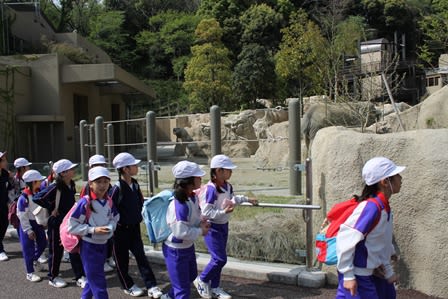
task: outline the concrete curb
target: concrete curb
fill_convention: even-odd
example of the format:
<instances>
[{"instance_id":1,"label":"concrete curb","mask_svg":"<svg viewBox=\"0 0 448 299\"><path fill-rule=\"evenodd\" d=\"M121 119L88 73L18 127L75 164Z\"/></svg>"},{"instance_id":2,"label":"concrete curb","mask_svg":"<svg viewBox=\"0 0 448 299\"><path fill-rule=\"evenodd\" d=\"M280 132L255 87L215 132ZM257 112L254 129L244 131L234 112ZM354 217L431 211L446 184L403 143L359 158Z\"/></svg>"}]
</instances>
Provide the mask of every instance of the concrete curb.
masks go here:
<instances>
[{"instance_id":1,"label":"concrete curb","mask_svg":"<svg viewBox=\"0 0 448 299\"><path fill-rule=\"evenodd\" d=\"M306 267L301 265L297 265L277 263L269 263L253 261L246 261L229 257L226 265L223 270L222 274L230 276L276 283L299 286L301 287L318 288L325 286L326 282L326 273L322 271L306 271ZM145 246L145 252L151 262L163 265L165 265L165 262L162 251L157 250L150 246ZM210 254L197 253L197 262L199 270L204 269L210 259ZM5 238L18 238L16 229L10 226L6 233Z\"/></svg>"}]
</instances>

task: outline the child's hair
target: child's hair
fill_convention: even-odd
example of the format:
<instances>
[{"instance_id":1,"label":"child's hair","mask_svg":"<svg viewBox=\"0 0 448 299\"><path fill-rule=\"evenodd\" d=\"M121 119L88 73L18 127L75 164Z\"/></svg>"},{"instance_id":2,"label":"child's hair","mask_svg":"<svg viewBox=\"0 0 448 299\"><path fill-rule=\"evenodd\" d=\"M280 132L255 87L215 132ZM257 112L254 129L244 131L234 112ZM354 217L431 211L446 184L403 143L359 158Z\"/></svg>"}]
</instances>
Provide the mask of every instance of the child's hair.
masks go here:
<instances>
[{"instance_id":1,"label":"child's hair","mask_svg":"<svg viewBox=\"0 0 448 299\"><path fill-rule=\"evenodd\" d=\"M33 182L26 182L25 184L32 192L33 190Z\"/></svg>"},{"instance_id":2,"label":"child's hair","mask_svg":"<svg viewBox=\"0 0 448 299\"><path fill-rule=\"evenodd\" d=\"M173 194L176 199L183 203L187 201L189 196L186 191L187 186L192 185L194 185L194 177L189 177L187 178L175 179L173 186Z\"/></svg>"},{"instance_id":3,"label":"child's hair","mask_svg":"<svg viewBox=\"0 0 448 299\"><path fill-rule=\"evenodd\" d=\"M66 185L64 181L63 182L63 177L59 175L57 175L55 180L56 184L56 188L61 191L63 190L64 185ZM73 180L71 180L70 184L73 189L75 186L75 184Z\"/></svg>"},{"instance_id":4,"label":"child's hair","mask_svg":"<svg viewBox=\"0 0 448 299\"><path fill-rule=\"evenodd\" d=\"M360 196L356 195L352 196L358 201L356 202L360 202L369 199L367 198L375 197L377 192L379 189L378 183L376 183L376 184L368 186L369 185L365 185Z\"/></svg>"},{"instance_id":5,"label":"child's hair","mask_svg":"<svg viewBox=\"0 0 448 299\"><path fill-rule=\"evenodd\" d=\"M216 183L216 173L217 169L220 169L218 168L211 168L210 171L210 179L212 183L216 186L216 189L218 193L224 193L224 191L219 188L219 187Z\"/></svg>"}]
</instances>

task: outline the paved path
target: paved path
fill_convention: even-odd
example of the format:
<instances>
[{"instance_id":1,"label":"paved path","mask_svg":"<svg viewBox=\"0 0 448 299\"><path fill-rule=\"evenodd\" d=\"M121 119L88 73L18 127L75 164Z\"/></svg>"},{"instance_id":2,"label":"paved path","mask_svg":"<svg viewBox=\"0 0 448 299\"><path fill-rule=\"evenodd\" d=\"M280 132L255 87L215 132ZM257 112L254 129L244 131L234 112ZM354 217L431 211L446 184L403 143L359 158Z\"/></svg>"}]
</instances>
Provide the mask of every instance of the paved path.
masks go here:
<instances>
[{"instance_id":1,"label":"paved path","mask_svg":"<svg viewBox=\"0 0 448 299\"><path fill-rule=\"evenodd\" d=\"M42 298L49 299L61 299L80 298L81 289L71 282L68 287L61 289L56 289L49 286L46 277L43 281L36 283L32 283L26 280L25 276L25 272L21 250L17 239L11 238L5 238L4 244L10 260L4 262L0 262L0 299ZM223 275L222 285L224 289L231 293L234 299L252 298L275 299L295 299L299 298L322 299L327 299L334 298L335 292L334 288L324 288L318 289L300 288L295 286ZM125 295L121 289L116 274L113 272L107 275L108 290L110 299L126 298L131 299L130 295ZM169 280L165 267L159 263L152 261L153 269L160 285L166 292L169 287ZM429 299L434 297L427 296L414 291L400 290L398 299L405 299L409 298L418 299ZM69 282L73 275L69 263L61 263L61 272L62 278ZM139 277L137 268L133 260L131 260L130 272L139 286L143 286L142 281ZM199 298L193 286L190 298ZM45 277L47 272L40 272L39 275ZM251 272L250 267L246 271Z\"/></svg>"}]
</instances>

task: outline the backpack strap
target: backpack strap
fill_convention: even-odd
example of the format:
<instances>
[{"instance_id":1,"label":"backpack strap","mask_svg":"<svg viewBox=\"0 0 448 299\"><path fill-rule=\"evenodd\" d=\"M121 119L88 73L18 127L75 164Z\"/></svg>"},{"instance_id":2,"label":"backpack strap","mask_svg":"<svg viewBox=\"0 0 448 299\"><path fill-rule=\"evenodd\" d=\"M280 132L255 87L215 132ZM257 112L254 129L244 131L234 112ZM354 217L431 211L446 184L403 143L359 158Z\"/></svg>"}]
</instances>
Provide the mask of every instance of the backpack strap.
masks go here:
<instances>
[{"instance_id":1,"label":"backpack strap","mask_svg":"<svg viewBox=\"0 0 448 299\"><path fill-rule=\"evenodd\" d=\"M375 220L371 228L366 234L366 236L374 229L379 222L381 218L381 213L384 208L384 206L378 196L373 197L375 198L369 198L368 201L371 202L375 203L375 204L377 207L379 212L378 215Z\"/></svg>"}]
</instances>

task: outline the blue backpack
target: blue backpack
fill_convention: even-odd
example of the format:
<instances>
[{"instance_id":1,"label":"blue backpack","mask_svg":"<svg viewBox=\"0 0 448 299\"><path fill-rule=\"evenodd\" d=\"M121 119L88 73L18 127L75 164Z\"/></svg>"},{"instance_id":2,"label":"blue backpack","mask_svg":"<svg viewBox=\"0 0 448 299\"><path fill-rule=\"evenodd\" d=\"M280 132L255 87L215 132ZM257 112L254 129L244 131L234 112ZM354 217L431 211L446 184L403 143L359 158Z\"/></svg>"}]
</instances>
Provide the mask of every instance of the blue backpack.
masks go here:
<instances>
[{"instance_id":1,"label":"blue backpack","mask_svg":"<svg viewBox=\"0 0 448 299\"><path fill-rule=\"evenodd\" d=\"M149 240L154 244L161 242L167 239L171 232L166 220L166 215L169 204L173 198L173 194L171 190L164 190L144 202L142 210L142 214L146 227Z\"/></svg>"}]
</instances>

